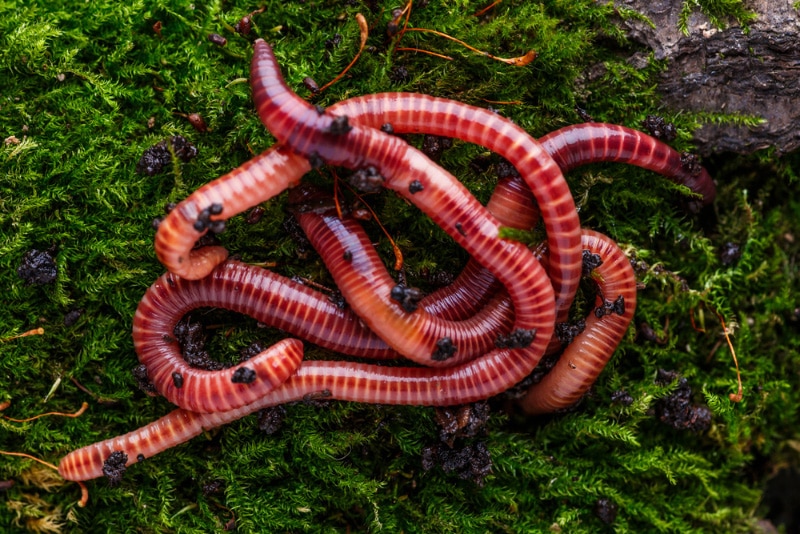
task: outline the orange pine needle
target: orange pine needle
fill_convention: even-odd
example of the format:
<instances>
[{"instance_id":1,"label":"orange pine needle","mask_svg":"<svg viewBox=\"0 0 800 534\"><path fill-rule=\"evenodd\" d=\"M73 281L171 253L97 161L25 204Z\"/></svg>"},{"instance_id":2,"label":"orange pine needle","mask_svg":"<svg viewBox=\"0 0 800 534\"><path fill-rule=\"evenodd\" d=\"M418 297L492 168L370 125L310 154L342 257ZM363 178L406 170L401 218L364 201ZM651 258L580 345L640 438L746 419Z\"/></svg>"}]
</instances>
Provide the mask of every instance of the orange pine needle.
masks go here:
<instances>
[{"instance_id":1,"label":"orange pine needle","mask_svg":"<svg viewBox=\"0 0 800 534\"><path fill-rule=\"evenodd\" d=\"M494 7L502 2L502 0L496 0L484 8L475 13L473 16L478 17L482 16L484 14Z\"/></svg>"},{"instance_id":2,"label":"orange pine needle","mask_svg":"<svg viewBox=\"0 0 800 534\"><path fill-rule=\"evenodd\" d=\"M439 31L430 29L420 28L408 28L404 31L412 31L426 33L430 33L452 41L457 43L471 51L497 61L507 64L520 67L528 65L537 57L537 53L532 50L522 56L511 58L502 58L475 48L465 42Z\"/></svg>"},{"instance_id":3,"label":"orange pine needle","mask_svg":"<svg viewBox=\"0 0 800 534\"><path fill-rule=\"evenodd\" d=\"M731 353L735 365L737 377L738 387L737 393L732 393L728 396L730 400L737 403L742 401L743 397L743 389L740 371L735 351L730 338L730 332L724 320L720 314L715 312L723 328L723 332Z\"/></svg>"},{"instance_id":4,"label":"orange pine needle","mask_svg":"<svg viewBox=\"0 0 800 534\"><path fill-rule=\"evenodd\" d=\"M706 333L706 329L702 327L697 325L695 321L695 309L691 307L690 312L690 323L693 329L698 332L701 333Z\"/></svg>"},{"instance_id":5,"label":"orange pine needle","mask_svg":"<svg viewBox=\"0 0 800 534\"><path fill-rule=\"evenodd\" d=\"M47 416L61 416L65 417L76 418L83 414L87 410L89 405L87 402L83 402L81 408L74 413L51 412L47 413L40 414L29 418L23 419L17 419L6 416L3 416L4 419L14 422L19 423L23 423L31 421Z\"/></svg>"},{"instance_id":6,"label":"orange pine needle","mask_svg":"<svg viewBox=\"0 0 800 534\"><path fill-rule=\"evenodd\" d=\"M454 59L449 56L442 54L417 48L407 47L397 47L394 51L405 51L422 53L426 54L446 60L451 61Z\"/></svg>"},{"instance_id":7,"label":"orange pine needle","mask_svg":"<svg viewBox=\"0 0 800 534\"><path fill-rule=\"evenodd\" d=\"M0 342L4 342L24 337L35 335L43 335L45 331L43 327L38 327L40 328L33 329L23 333L15 335L0 339Z\"/></svg>"},{"instance_id":8,"label":"orange pine needle","mask_svg":"<svg viewBox=\"0 0 800 534\"><path fill-rule=\"evenodd\" d=\"M338 81L343 77L356 62L359 58L365 46L368 36L369 31L367 22L363 15L359 13L356 16L356 20L359 26L360 32L360 44L359 49L355 56L345 69L329 82L321 87L317 93L317 95Z\"/></svg>"},{"instance_id":9,"label":"orange pine needle","mask_svg":"<svg viewBox=\"0 0 800 534\"><path fill-rule=\"evenodd\" d=\"M344 182L341 182L359 199L371 214L374 220L391 244L395 257L394 269L397 271L402 270L404 261L402 252L383 224L380 221L374 210L365 202L363 202L363 198L348 184Z\"/></svg>"}]
</instances>

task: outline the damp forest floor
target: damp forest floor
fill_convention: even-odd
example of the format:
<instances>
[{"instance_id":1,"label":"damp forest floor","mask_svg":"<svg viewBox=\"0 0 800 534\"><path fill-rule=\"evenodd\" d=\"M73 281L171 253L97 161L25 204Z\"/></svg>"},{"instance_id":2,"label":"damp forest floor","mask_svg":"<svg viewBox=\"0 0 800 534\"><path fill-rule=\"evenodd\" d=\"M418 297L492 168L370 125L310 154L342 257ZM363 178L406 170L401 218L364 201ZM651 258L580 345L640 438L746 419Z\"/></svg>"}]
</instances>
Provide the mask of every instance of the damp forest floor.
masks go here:
<instances>
[{"instance_id":1,"label":"damp forest floor","mask_svg":"<svg viewBox=\"0 0 800 534\"><path fill-rule=\"evenodd\" d=\"M773 480L797 478L800 450L798 391L800 308L797 260L800 249L800 154L777 157L769 150L746 156L720 154L703 160L719 187L716 203L698 214L687 211L687 191L651 173L618 165L594 165L568 173L583 225L610 235L635 259L641 288L634 324L596 385L575 409L551 417L525 418L508 399L494 399L484 431L453 444L464 459L486 447L493 467L482 482L456 461L426 470L422 458L440 443L435 409L423 407L390 407L332 402L289 404L280 431L266 435L253 415L129 468L119 486L91 480L89 505L78 508L79 489L31 460L0 455L0 530L44 532L390 532L752 532L771 524L796 529L797 494L774 488ZM741 121L740 117L698 115L661 106L655 83L664 66L655 60L634 66L625 59L643 50L626 39L618 20L638 15L588 0L505 1L478 15L489 2L416 2L408 25L439 30L499 57L515 57L536 49L538 57L524 68L503 64L430 33L406 32L398 44L385 35L395 3L381 2L178 1L86 2L0 0L0 373L0 402L11 401L2 415L20 419L46 412L74 412L86 401L89 409L77 419L51 416L24 423L0 418L0 450L28 453L54 463L74 448L129 431L168 413L172 406L137 389L131 370L137 364L130 335L132 317L142 293L164 271L153 254L153 222L167 206L275 143L256 117L247 80L252 41L260 36L273 43L289 84L307 98L303 77L329 82L355 57L359 39L355 15L362 12L371 28L366 50L347 75L313 100L323 106L351 96L386 91L415 91L494 108L536 136L581 121L576 106L598 120L640 128L647 115L660 115L678 128L674 148L692 150L692 133L704 120ZM437 277L458 272L467 258L429 220L389 193L366 199L404 253L410 283L429 289ZM249 225L241 215L231 220L219 240L243 260L331 284L315 254L299 254L297 243L285 229L285 195L264 204L262 221ZM440 160L484 202L497 181L497 163L479 147L456 142ZM680 383L656 380L661 369L685 377L689 403L710 409L710 424L698 431L667 425L656 415L660 400L676 393ZM232 314L217 314L209 343L213 354L235 354L256 339L271 341L279 335ZM199 149L194 160L170 164L154 177L135 170L144 150L173 135L182 135ZM16 272L32 249L51 253L57 270L50 284L27 284ZM704 9L735 25L741 2L689 2L687 9ZM740 366L743 386L741 402L729 399L737 390L736 369L721 323L725 322ZM367 223L387 264L393 263L391 246L373 223ZM257 8L250 36L237 35L232 26ZM196 131L185 116L201 114L209 130ZM450 56L450 60L397 48L416 48ZM331 183L329 168L307 179ZM212 32L228 39L225 47L208 40ZM308 357L326 357L310 347Z\"/></svg>"}]
</instances>

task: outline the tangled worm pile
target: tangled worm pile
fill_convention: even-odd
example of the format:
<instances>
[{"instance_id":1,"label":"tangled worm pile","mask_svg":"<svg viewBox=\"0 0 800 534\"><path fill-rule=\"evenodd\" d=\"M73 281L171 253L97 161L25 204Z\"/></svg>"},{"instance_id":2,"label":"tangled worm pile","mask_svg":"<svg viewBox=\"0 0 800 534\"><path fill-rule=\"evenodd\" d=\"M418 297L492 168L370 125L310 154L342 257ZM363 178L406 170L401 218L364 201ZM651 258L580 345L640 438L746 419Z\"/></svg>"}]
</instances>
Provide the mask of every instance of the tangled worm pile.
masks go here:
<instances>
[{"instance_id":1,"label":"tangled worm pile","mask_svg":"<svg viewBox=\"0 0 800 534\"><path fill-rule=\"evenodd\" d=\"M201 188L174 208L158 228L155 247L159 259L169 271L155 282L142 298L133 321L134 346L155 390L180 408L139 430L78 449L62 459L58 471L67 480L85 480L102 476L110 458L120 466L143 460L212 428L264 408L313 396L359 402L443 406L469 403L501 393L527 377L544 355L563 350L555 325L565 322L583 271L598 283L595 307L585 321L585 328L571 339L554 368L519 400L523 410L531 414L550 412L574 404L596 379L628 327L636 305L636 281L628 259L610 238L580 227L577 210L562 173L580 165L600 161L624 162L652 170L695 191L706 205L714 200L715 186L704 169L688 165L679 153L654 138L624 127L597 123L570 126L536 140L515 124L491 111L448 100L412 93L385 93L350 99L325 109L307 103L286 86L270 46L258 39L251 67L252 90L259 117L280 143L236 169ZM390 188L426 213L472 256L455 282L424 297L390 276L358 221L346 214L340 217L329 197L299 184L303 174L326 163L354 170L364 186ZM324 294L269 271L226 259L228 252L219 246L194 247L198 239L221 222L289 189L296 218L325 263L348 305L338 308ZM341 361L303 361L302 341L294 338L282 340L252 358L227 369L212 371L193 368L184 360L172 330L188 310L211 306L243 313L307 341L345 355L378 360L408 358L418 365L404 367ZM502 179L485 207L454 177L393 133L421 133L456 138L483 146L510 161L520 177ZM529 230L541 217L547 241L535 250L499 236L502 226Z\"/></svg>"}]
</instances>

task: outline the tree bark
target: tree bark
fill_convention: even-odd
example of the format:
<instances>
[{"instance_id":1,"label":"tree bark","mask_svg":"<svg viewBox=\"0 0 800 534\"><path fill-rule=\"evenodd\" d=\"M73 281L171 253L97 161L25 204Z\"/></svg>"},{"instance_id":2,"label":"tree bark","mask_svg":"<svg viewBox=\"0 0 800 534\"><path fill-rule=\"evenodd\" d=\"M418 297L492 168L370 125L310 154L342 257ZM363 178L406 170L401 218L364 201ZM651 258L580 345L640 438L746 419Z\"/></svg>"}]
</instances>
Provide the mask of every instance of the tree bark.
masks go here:
<instances>
[{"instance_id":1,"label":"tree bark","mask_svg":"<svg viewBox=\"0 0 800 534\"><path fill-rule=\"evenodd\" d=\"M794 0L747 0L745 5L759 17L745 30L735 25L723 29L715 28L698 9L687 19L688 36L679 30L679 17L683 2L679 0L614 0L617 6L632 9L645 15L655 24L655 29L644 22L630 19L622 22L632 39L653 49L656 59L666 59L669 67L658 84L666 105L671 108L714 113L727 113L759 117L764 122L756 127L737 126L708 123L694 133L699 153L706 155L721 152L747 153L774 146L781 155L800 148L800 11L792 6Z\"/></svg>"}]
</instances>

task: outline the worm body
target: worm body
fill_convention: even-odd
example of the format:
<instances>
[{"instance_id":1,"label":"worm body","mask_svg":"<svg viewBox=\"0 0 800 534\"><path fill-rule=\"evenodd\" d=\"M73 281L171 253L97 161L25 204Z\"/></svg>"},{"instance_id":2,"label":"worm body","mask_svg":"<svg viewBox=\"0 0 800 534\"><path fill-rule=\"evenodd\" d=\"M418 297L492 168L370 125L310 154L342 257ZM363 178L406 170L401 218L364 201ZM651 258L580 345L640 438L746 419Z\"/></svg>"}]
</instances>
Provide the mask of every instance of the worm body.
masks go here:
<instances>
[{"instance_id":1,"label":"worm body","mask_svg":"<svg viewBox=\"0 0 800 534\"><path fill-rule=\"evenodd\" d=\"M563 128L536 141L516 125L492 112L453 101L407 93L369 95L341 102L326 110L306 104L286 86L269 45L257 39L251 68L253 95L259 117L280 143L192 194L164 218L156 237L156 253L168 270L144 295L133 321L134 345L158 392L181 407L138 430L73 451L62 459L58 470L65 479L84 480L102 476L104 462L116 451L127 454L127 464L152 456L208 430L269 406L316 397L358 402L443 406L469 403L501 393L528 375L544 353L556 350L555 322L566 317L580 278L583 249L603 260L594 271L599 296L584 328L565 349L557 364L520 402L526 413L539 414L571 406L587 391L613 353L631 321L636 305L636 278L621 249L603 235L580 228L575 205L561 173L588 162L617 161L656 171L698 193L706 204L714 200L714 185L705 170L691 169L673 149L640 132L613 125L591 123ZM426 213L472 256L456 282L425 297L410 297L392 279L357 221L322 209L298 210L296 215L346 299L350 308L337 308L323 294L265 270L228 260L224 247L193 248L198 238L228 218L297 185L307 171L326 162L368 172L375 182L400 194ZM388 366L347 361L302 361L302 341L284 339L251 359L223 371L208 372L192 368L183 360L172 331L184 313L208 305L249 315L266 324L342 354L378 360L405 357L425 366ZM487 206L481 206L459 181L402 140L379 130L386 123L397 133L424 133L454 137L486 147L509 160L522 178L501 180ZM535 253L520 244L498 238L501 226L528 229L542 216L548 239Z\"/></svg>"},{"instance_id":2,"label":"worm body","mask_svg":"<svg viewBox=\"0 0 800 534\"><path fill-rule=\"evenodd\" d=\"M587 315L585 328L565 349L557 363L539 383L532 386L520 402L524 412L531 414L539 414L551 412L572 406L591 387L610 358L627 330L636 308L636 279L629 260L614 242L602 234L588 230L582 230L582 244L585 250L602 258L602 264L594 270L593 278L597 283L597 294L594 312ZM608 307L608 303L617 303L612 307Z\"/></svg>"}]
</instances>

